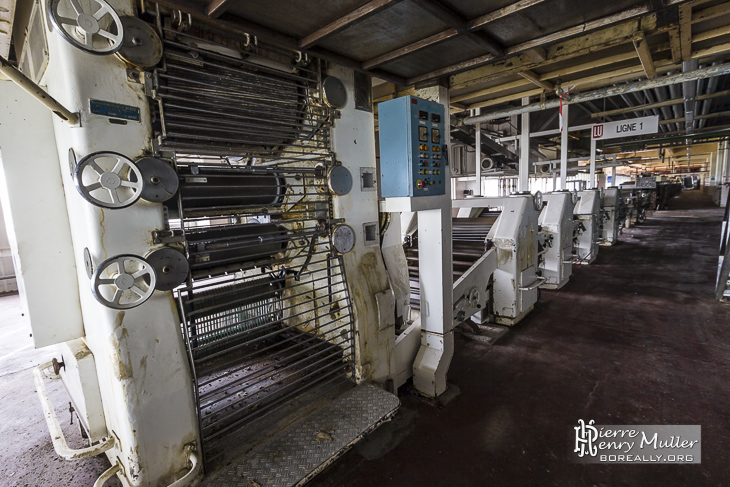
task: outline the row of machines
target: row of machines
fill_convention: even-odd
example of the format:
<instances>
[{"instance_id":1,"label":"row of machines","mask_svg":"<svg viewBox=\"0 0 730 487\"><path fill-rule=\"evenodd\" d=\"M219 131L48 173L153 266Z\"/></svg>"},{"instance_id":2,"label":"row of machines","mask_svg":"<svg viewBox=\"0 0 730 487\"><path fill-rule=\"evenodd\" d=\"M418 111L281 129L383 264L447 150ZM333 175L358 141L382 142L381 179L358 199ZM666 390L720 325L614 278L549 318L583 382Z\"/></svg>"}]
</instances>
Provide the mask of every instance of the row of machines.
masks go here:
<instances>
[{"instance_id":1,"label":"row of machines","mask_svg":"<svg viewBox=\"0 0 730 487\"><path fill-rule=\"evenodd\" d=\"M534 195L517 193L507 197L471 197L453 201L452 232L455 324L470 320L478 324L492 323L510 326L517 324L533 309L538 298L537 289L561 289L568 281L574 264L590 264L596 259L600 245L613 245L618 239L620 211L620 190L614 187L606 190L562 191ZM421 308L420 286L423 281L418 264L420 257L419 226L412 213L401 227L409 275L410 305L416 317Z\"/></svg>"},{"instance_id":2,"label":"row of machines","mask_svg":"<svg viewBox=\"0 0 730 487\"><path fill-rule=\"evenodd\" d=\"M683 182L676 180L664 180L660 181L654 176L639 176L634 181L623 183L620 188L620 193L622 201L621 212L622 228L629 228L644 221L648 214L656 210L665 210L669 202L683 191Z\"/></svg>"},{"instance_id":3,"label":"row of machines","mask_svg":"<svg viewBox=\"0 0 730 487\"><path fill-rule=\"evenodd\" d=\"M262 42L246 34L220 32L154 2L53 0L34 3L26 23L14 26L24 33L15 80L53 112L15 88L2 90L8 109L1 114L6 217L14 228L13 248L23 305L30 318L36 347L56 346L55 358L34 371L36 386L56 452L69 461L105 454L112 466L98 479L97 486L115 475L126 486L243 485L301 485L367 433L394 415L400 404L394 392L411 378L417 392L433 398L445 392L454 345L454 327L469 320L513 326L535 308L540 288L559 289L569 280L572 264L594 262L600 243L615 243L622 214L618 190L451 199L448 160L449 115L438 88L378 105L380 164L377 168L370 80L347 68ZM89 446L70 448L45 387L49 376L62 379ZM28 177L27 146L32 143L36 154L32 171L43 171L44 178Z\"/></svg>"},{"instance_id":4,"label":"row of machines","mask_svg":"<svg viewBox=\"0 0 730 487\"><path fill-rule=\"evenodd\" d=\"M208 485L300 485L313 477L367 433L394 415L400 404L395 390L412 376L415 389L430 398L443 394L453 349L453 309L450 188L446 176L448 111L435 99L408 97L380 105L382 177L377 172L371 82L351 69L266 43L246 34L216 31L184 14L150 2L126 0L55 0L34 3L27 24L15 24L25 36L13 78L53 112L7 81L0 92L7 109L0 113L3 180L7 190L6 217L15 230L12 244L24 308L29 315L36 347L55 346L54 358L33 371L37 390L56 453L72 461L105 454L112 466L96 482L99 487L116 475L125 487ZM408 263L402 244L400 214L418 214L421 292L429 301L416 323L409 323ZM500 317L517 320L534 302L535 248L513 259L510 272L522 272L517 287L531 287L526 299L515 302L496 277ZM62 380L88 446L69 447L45 385L51 376ZM516 212L531 208L527 224L497 232L528 236L538 221L531 195L512 199ZM479 282L456 307L472 316L492 290ZM487 260L496 267L510 243L497 237ZM27 165L28 146L33 145L34 165Z\"/></svg>"},{"instance_id":5,"label":"row of machines","mask_svg":"<svg viewBox=\"0 0 730 487\"><path fill-rule=\"evenodd\" d=\"M605 191L587 190L578 192L560 191L544 194L516 193L507 197L469 197L452 201L453 295L455 324L467 322L479 325L491 323L510 326L515 325L533 310L538 298L538 289L561 289L568 281L574 264L590 264L596 259L600 244L616 242L618 232L618 189L612 188ZM423 279L420 266L422 227L413 213L401 220L410 291L410 307L416 320L423 307L420 289Z\"/></svg>"}]
</instances>

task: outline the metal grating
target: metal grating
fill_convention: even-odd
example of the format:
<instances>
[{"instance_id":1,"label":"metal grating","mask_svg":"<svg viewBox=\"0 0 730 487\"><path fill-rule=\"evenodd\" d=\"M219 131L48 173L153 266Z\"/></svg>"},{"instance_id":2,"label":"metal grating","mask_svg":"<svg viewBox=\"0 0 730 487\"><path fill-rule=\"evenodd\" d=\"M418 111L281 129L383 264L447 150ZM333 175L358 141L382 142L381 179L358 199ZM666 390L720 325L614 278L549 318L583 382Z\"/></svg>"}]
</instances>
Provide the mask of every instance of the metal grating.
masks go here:
<instances>
[{"instance_id":1,"label":"metal grating","mask_svg":"<svg viewBox=\"0 0 730 487\"><path fill-rule=\"evenodd\" d=\"M154 72L152 93L158 105L153 115L158 150L173 159L181 186L176 199L168 205L168 230L182 240L192 270L187 284L175 290L182 319L182 329L193 371L205 468L211 469L261 442L292 420L292 413L308 410L330 393L354 386L354 334L351 307L341 258L333 251L330 228L341 220L332 219L332 198L324 177L334 162L329 136L335 113L322 100L320 65L317 60L302 59L300 54L277 51L255 44L198 31L181 32L164 27L164 67Z\"/></svg>"},{"instance_id":2,"label":"metal grating","mask_svg":"<svg viewBox=\"0 0 730 487\"><path fill-rule=\"evenodd\" d=\"M161 129L158 140L160 147L179 150L193 149L195 154L244 154L266 160L304 156L327 156L329 149L329 129L331 125L331 114L319 97L319 70L276 62L252 50L236 49L172 30L165 30L165 70L156 70L154 78L155 97L159 102Z\"/></svg>"}]
</instances>

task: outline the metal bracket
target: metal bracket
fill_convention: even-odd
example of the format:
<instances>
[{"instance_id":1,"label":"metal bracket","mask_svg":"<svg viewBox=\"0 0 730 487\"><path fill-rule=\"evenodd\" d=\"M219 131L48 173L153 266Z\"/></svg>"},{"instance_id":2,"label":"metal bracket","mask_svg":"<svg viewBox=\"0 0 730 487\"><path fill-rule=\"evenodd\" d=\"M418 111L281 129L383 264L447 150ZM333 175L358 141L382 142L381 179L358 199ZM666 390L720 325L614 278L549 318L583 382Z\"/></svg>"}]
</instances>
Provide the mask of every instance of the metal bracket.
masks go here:
<instances>
[{"instance_id":1,"label":"metal bracket","mask_svg":"<svg viewBox=\"0 0 730 487\"><path fill-rule=\"evenodd\" d=\"M181 243L185 241L184 235L181 230L155 230L151 232L152 240L154 244L168 244Z\"/></svg>"},{"instance_id":2,"label":"metal bracket","mask_svg":"<svg viewBox=\"0 0 730 487\"><path fill-rule=\"evenodd\" d=\"M454 325L461 323L481 310L487 305L491 294L487 291L489 280L497 268L497 254L495 249L490 249L478 260L455 282L453 286L454 305L453 310L453 318ZM481 289L486 290L481 293Z\"/></svg>"},{"instance_id":3,"label":"metal bracket","mask_svg":"<svg viewBox=\"0 0 730 487\"><path fill-rule=\"evenodd\" d=\"M53 366L53 362L47 362L33 369L34 380L54 448L57 454L66 460L78 460L88 458L99 455L115 446L115 440L111 437L103 438L100 442L95 445L86 448L78 449L73 449L69 448L44 383L42 375L43 371Z\"/></svg>"}]
</instances>

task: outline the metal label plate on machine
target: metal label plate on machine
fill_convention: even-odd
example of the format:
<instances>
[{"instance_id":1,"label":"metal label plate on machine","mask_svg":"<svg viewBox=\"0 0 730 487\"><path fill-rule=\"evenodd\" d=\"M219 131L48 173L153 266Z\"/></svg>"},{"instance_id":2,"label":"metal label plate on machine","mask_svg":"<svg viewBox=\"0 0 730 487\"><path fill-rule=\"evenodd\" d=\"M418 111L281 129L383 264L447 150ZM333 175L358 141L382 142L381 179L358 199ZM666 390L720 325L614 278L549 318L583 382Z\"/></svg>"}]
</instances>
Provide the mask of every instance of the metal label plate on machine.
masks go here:
<instances>
[{"instance_id":1,"label":"metal label plate on machine","mask_svg":"<svg viewBox=\"0 0 730 487\"><path fill-rule=\"evenodd\" d=\"M90 99L89 103L90 111L93 114L104 116L111 118L140 122L140 108L133 106L120 104L96 99Z\"/></svg>"},{"instance_id":2,"label":"metal label plate on machine","mask_svg":"<svg viewBox=\"0 0 730 487\"><path fill-rule=\"evenodd\" d=\"M447 166L446 141L448 137L444 130L444 108L441 104L412 96L407 96L380 103L378 107L379 125L381 188L383 198L440 195L445 193Z\"/></svg>"}]
</instances>

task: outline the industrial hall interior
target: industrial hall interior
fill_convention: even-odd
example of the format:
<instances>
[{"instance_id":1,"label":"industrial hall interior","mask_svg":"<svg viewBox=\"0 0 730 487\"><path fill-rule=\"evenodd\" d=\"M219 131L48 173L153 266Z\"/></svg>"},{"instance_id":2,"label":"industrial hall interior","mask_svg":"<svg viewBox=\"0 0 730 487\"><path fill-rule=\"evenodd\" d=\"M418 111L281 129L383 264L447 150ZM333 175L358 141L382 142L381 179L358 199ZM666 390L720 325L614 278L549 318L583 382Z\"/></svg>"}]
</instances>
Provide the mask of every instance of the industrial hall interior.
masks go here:
<instances>
[{"instance_id":1,"label":"industrial hall interior","mask_svg":"<svg viewBox=\"0 0 730 487\"><path fill-rule=\"evenodd\" d=\"M730 18L728 0L0 0L0 487L237 487L726 486L730 485Z\"/></svg>"}]
</instances>

